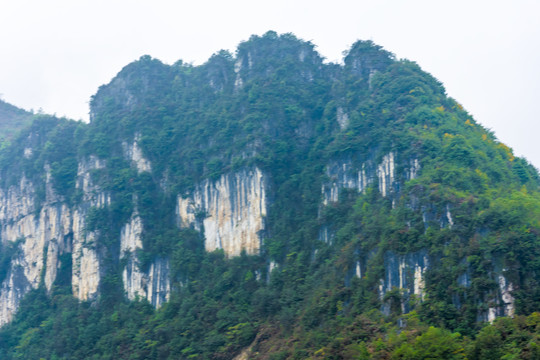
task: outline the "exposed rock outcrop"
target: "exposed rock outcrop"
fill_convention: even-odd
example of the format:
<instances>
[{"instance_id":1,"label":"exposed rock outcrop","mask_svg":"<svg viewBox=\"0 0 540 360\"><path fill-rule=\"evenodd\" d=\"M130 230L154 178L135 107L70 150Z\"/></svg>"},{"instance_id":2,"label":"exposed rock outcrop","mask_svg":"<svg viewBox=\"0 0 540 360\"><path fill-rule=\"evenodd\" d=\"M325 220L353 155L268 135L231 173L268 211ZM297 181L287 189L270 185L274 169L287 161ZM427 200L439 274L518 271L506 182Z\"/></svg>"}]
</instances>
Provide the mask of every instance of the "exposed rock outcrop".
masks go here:
<instances>
[{"instance_id":1,"label":"exposed rock outcrop","mask_svg":"<svg viewBox=\"0 0 540 360\"><path fill-rule=\"evenodd\" d=\"M120 253L121 259L125 260L125 265L122 274L124 290L128 298L132 300L139 298L149 300L147 301L157 308L169 299L170 293L169 263L167 259L159 258L154 260L151 264L147 272L141 271L139 261L137 257L137 252L143 250L143 245L141 237L143 226L140 216L135 212L128 223L123 226L121 233L120 244L121 248Z\"/></svg>"},{"instance_id":2,"label":"exposed rock outcrop","mask_svg":"<svg viewBox=\"0 0 540 360\"><path fill-rule=\"evenodd\" d=\"M337 108L337 113L336 115L338 123L341 129L346 129L349 123L349 119L348 115L341 106Z\"/></svg>"},{"instance_id":3,"label":"exposed rock outcrop","mask_svg":"<svg viewBox=\"0 0 540 360\"><path fill-rule=\"evenodd\" d=\"M339 198L340 189L354 189L360 192L365 192L366 188L377 179L379 191L384 198L395 192L399 180L396 173L396 153L390 152L384 155L380 163L375 166L371 160L367 160L359 166L355 166L350 158L345 159L335 160L329 163L326 168L326 175L328 180L322 184L323 204L327 205L332 202L337 202ZM420 165L417 159L412 159L405 168L405 178L402 180L410 180L417 177Z\"/></svg>"},{"instance_id":4,"label":"exposed rock outcrop","mask_svg":"<svg viewBox=\"0 0 540 360\"><path fill-rule=\"evenodd\" d=\"M103 167L105 163L92 156L79 164L76 187L82 191L82 203L72 209L54 192L50 179L50 173L47 165L45 166L46 180L46 197L40 209L36 209L36 192L34 184L23 176L17 185L10 186L6 191L0 188L0 231L2 244L17 243L18 249L2 285L0 292L0 324L9 323L22 298L29 290L38 288L42 280L47 290L51 290L61 264L61 255L71 253L72 261L72 289L74 296L81 300L94 299L98 294L100 278L100 269L99 258L93 243L97 233L86 230L86 216L90 207L102 207L110 204L110 196L92 183L90 172Z\"/></svg>"},{"instance_id":5,"label":"exposed rock outcrop","mask_svg":"<svg viewBox=\"0 0 540 360\"><path fill-rule=\"evenodd\" d=\"M96 243L100 237L99 230L88 229L87 218L90 210L108 207L111 203L111 195L92 182L92 172L104 168L106 163L93 155L79 163L75 187L81 191L81 203L71 207L55 192L50 179L50 170L46 167L46 199L37 210L35 185L23 176L17 184L11 186L6 190L0 189L0 236L3 243L16 243L18 248L0 288L0 325L9 322L16 311L23 296L43 283L47 290L51 290L62 264L62 255L71 254L71 284L73 295L82 301L95 300L99 295L103 269ZM266 179L260 169L256 168L222 176L218 181L206 180L198 186L189 198L179 197L177 211L180 223L184 226L192 226L204 232L206 237L205 247L209 251L222 248L228 256L237 256L244 250L249 254L257 254L260 250L267 208ZM129 299L142 298L159 308L170 297L170 266L167 258L156 258L145 271L141 271L137 254L143 247L142 241L143 223L136 210L120 232L120 258L125 264L122 273L124 291ZM136 138L133 144L124 147L126 153L140 172L151 170L150 163L142 156Z\"/></svg>"},{"instance_id":6,"label":"exposed rock outcrop","mask_svg":"<svg viewBox=\"0 0 540 360\"><path fill-rule=\"evenodd\" d=\"M426 251L420 251L403 255L398 255L392 252L387 252L384 257L384 264L385 274L379 285L379 296L382 301L386 294L394 289L400 289L401 293L400 304L402 313L407 313L410 309L409 303L410 295L415 295L418 299L423 300L425 295L424 291L425 285L424 275L430 265ZM388 308L389 304L385 303L382 310L388 313L390 309Z\"/></svg>"},{"instance_id":7,"label":"exposed rock outcrop","mask_svg":"<svg viewBox=\"0 0 540 360\"><path fill-rule=\"evenodd\" d=\"M395 156L392 151L383 157L382 162L378 165L377 169L378 183L379 187L379 191L383 197L387 196L392 189L394 184L395 178Z\"/></svg>"},{"instance_id":8,"label":"exposed rock outcrop","mask_svg":"<svg viewBox=\"0 0 540 360\"><path fill-rule=\"evenodd\" d=\"M144 172L151 172L151 162L144 157L142 150L139 145L140 139L140 134L136 134L134 139L132 143L123 142L122 145L124 152L124 156L133 163L136 167L139 173Z\"/></svg>"},{"instance_id":9,"label":"exposed rock outcrop","mask_svg":"<svg viewBox=\"0 0 540 360\"><path fill-rule=\"evenodd\" d=\"M340 189L355 189L359 192L365 192L367 186L373 182L375 177L374 169L372 165L369 161L362 164L361 169L357 170L353 165L351 159L331 162L326 168L326 175L329 180L322 185L323 203L325 205L339 200Z\"/></svg>"},{"instance_id":10,"label":"exposed rock outcrop","mask_svg":"<svg viewBox=\"0 0 540 360\"><path fill-rule=\"evenodd\" d=\"M207 251L213 251L222 248L227 256L238 256L243 250L248 254L258 254L261 248L262 234L265 228L265 219L267 212L267 197L266 193L267 181L265 176L259 168L249 170L243 170L235 173L223 175L216 181L206 180L199 184L190 195L178 198L177 213L180 226L187 227L191 226L200 231L204 231L205 239L205 247Z\"/></svg>"}]
</instances>

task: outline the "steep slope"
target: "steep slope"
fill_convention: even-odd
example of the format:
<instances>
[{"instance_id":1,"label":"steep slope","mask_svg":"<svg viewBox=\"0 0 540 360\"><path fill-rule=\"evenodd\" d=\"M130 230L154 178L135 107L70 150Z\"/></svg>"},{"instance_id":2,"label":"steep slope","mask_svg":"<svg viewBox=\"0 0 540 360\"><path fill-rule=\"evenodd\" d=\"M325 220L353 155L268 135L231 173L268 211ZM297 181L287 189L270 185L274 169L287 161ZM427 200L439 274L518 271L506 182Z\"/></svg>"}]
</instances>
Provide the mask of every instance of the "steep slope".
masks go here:
<instances>
[{"instance_id":1,"label":"steep slope","mask_svg":"<svg viewBox=\"0 0 540 360\"><path fill-rule=\"evenodd\" d=\"M502 316L518 316L516 324L497 322L502 328L526 323L519 341L539 344L535 337L540 322L533 313L540 308L539 176L535 169L473 120L460 104L447 96L441 84L411 61L401 60L369 41L359 41L349 50L342 65L324 63L312 44L288 34L269 33L240 44L234 56L222 50L198 67L179 62L171 66L146 56L127 66L92 98L90 125L42 116L0 155L1 288L0 293L0 353L3 358L233 358L241 353L250 358L333 358L411 356L427 340L450 344L449 353L465 355L463 335L475 336L485 324ZM481 343L469 342L467 355L482 359ZM501 353L516 350L508 345Z\"/></svg>"},{"instance_id":2,"label":"steep slope","mask_svg":"<svg viewBox=\"0 0 540 360\"><path fill-rule=\"evenodd\" d=\"M29 125L34 115L33 114L22 109L16 107L0 99L0 141L5 142L6 140L10 140L23 128Z\"/></svg>"}]
</instances>

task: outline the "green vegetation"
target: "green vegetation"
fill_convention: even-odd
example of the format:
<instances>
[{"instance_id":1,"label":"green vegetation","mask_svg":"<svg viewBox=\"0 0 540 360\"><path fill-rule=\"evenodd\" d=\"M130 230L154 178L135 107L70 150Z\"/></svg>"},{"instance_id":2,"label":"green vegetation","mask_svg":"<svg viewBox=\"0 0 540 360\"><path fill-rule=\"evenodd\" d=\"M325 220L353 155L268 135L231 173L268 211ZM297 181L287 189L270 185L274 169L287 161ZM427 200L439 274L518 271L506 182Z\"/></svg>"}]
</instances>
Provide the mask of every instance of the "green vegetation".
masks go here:
<instances>
[{"instance_id":1,"label":"green vegetation","mask_svg":"<svg viewBox=\"0 0 540 360\"><path fill-rule=\"evenodd\" d=\"M344 65L325 64L312 45L289 34L267 33L239 45L236 55L221 50L200 67L178 62L170 67L147 55L125 67L111 83L101 87L92 100L92 122L88 124L41 116L0 154L1 181L4 188L26 177L38 185L39 202L45 200L44 168L48 165L54 190L69 204L79 204L82 196L75 185L78 163L92 155L106 161L107 166L92 172L92 181L113 195L110 207L89 209L86 230L101 230L95 245L107 266L97 303L77 302L71 294L70 270L62 268L50 295L42 287L27 294L13 322L0 330L0 359L28 358L71 359L230 359L252 344L250 359L535 359L540 357L540 179L537 171L481 126L454 100L446 96L443 86L413 62L398 59L372 42L356 42L346 56ZM270 180L271 203L267 217L263 251L260 255L226 258L222 251L205 253L201 234L191 229L178 229L174 216L175 198L193 189L199 181L253 166L261 167ZM145 300L128 302L122 294L122 261L118 260L120 230L136 208L142 219L144 252L138 254L143 270L156 258L170 258L172 289L170 301L156 311ZM429 258L424 300L395 288L380 298L378 287L385 273L385 256L422 253ZM373 182L364 192L344 188L338 201L322 207L321 188L328 179L324 172L329 162L347 159L358 169L371 162ZM485 324L487 310L496 305L494 297L499 289L498 274L513 284L516 316ZM375 167L390 151L396 156L395 183L389 197L379 194ZM153 171L139 173L124 156L124 147L136 139ZM1 247L0 276L16 248ZM406 176L412 160L417 160L421 167L415 179ZM321 225L333 233L331 244L319 240ZM339 110L347 114L348 125L342 129L337 120ZM363 261L362 278L353 275L357 260ZM32 156L23 156L26 147L33 148ZM269 261L279 265L269 274ZM402 303L412 310L404 315Z\"/></svg>"},{"instance_id":2,"label":"green vegetation","mask_svg":"<svg viewBox=\"0 0 540 360\"><path fill-rule=\"evenodd\" d=\"M0 99L0 148L5 148L9 143L18 133L22 129L30 124L34 116L33 114L22 109L16 107Z\"/></svg>"}]
</instances>

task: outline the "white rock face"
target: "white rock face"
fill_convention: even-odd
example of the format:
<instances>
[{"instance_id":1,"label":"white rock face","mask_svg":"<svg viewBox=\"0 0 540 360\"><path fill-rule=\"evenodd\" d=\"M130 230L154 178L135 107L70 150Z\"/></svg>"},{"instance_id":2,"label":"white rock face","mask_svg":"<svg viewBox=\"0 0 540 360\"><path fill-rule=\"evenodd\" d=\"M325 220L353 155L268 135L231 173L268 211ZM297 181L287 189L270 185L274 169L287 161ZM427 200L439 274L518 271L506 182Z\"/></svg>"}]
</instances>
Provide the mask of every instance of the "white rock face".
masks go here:
<instances>
[{"instance_id":1,"label":"white rock face","mask_svg":"<svg viewBox=\"0 0 540 360\"><path fill-rule=\"evenodd\" d=\"M157 308L161 306L165 302L169 300L170 290L170 268L168 259L156 259L151 265L147 276L148 282L147 289L147 298L152 305Z\"/></svg>"},{"instance_id":2,"label":"white rock face","mask_svg":"<svg viewBox=\"0 0 540 360\"><path fill-rule=\"evenodd\" d=\"M420 296L421 300L425 299L424 287L425 289L424 273L427 267L427 258L425 258L424 262L424 266L420 266L419 264L415 264L414 280L413 293Z\"/></svg>"},{"instance_id":3,"label":"white rock face","mask_svg":"<svg viewBox=\"0 0 540 360\"><path fill-rule=\"evenodd\" d=\"M191 226L200 231L204 229L205 241L205 247L207 251L213 251L222 248L227 256L238 256L244 250L249 254L258 254L260 250L262 237L261 233L264 229L267 208L266 187L266 179L260 169L256 168L251 170L245 170L232 174L223 175L219 180L215 181L206 180L199 184L189 197L178 197L177 212L180 226L186 227Z\"/></svg>"},{"instance_id":4,"label":"white rock face","mask_svg":"<svg viewBox=\"0 0 540 360\"><path fill-rule=\"evenodd\" d=\"M493 307L490 307L488 310L487 319L490 323L494 323L493 322L497 317L497 309Z\"/></svg>"},{"instance_id":5,"label":"white rock face","mask_svg":"<svg viewBox=\"0 0 540 360\"><path fill-rule=\"evenodd\" d=\"M319 240L329 244L332 244L332 242L334 235L335 235L327 225L322 225L319 231Z\"/></svg>"},{"instance_id":6,"label":"white rock face","mask_svg":"<svg viewBox=\"0 0 540 360\"><path fill-rule=\"evenodd\" d=\"M355 276L358 278L362 278L361 264L360 261L357 261L356 263L355 272Z\"/></svg>"},{"instance_id":7,"label":"white rock face","mask_svg":"<svg viewBox=\"0 0 540 360\"><path fill-rule=\"evenodd\" d=\"M484 319L492 323L497 317L502 316L508 316L513 317L515 314L515 299L512 294L514 287L512 283L508 281L502 274L497 274L497 281L499 286L498 293L495 298L492 302L492 306L488 307L487 315L484 315ZM503 268L502 271L506 271Z\"/></svg>"},{"instance_id":8,"label":"white rock face","mask_svg":"<svg viewBox=\"0 0 540 360\"><path fill-rule=\"evenodd\" d=\"M338 107L337 110L337 120L339 124L341 129L345 129L348 125L349 123L349 119L348 114L344 111L342 107Z\"/></svg>"},{"instance_id":9,"label":"white rock face","mask_svg":"<svg viewBox=\"0 0 540 360\"><path fill-rule=\"evenodd\" d=\"M412 180L418 177L418 174L420 170L420 164L418 159L414 158L409 161L409 166L407 170L406 169L407 180Z\"/></svg>"},{"instance_id":10,"label":"white rock face","mask_svg":"<svg viewBox=\"0 0 540 360\"><path fill-rule=\"evenodd\" d=\"M40 226L40 222L35 213L34 198L35 191L33 186L24 176L17 185L12 186L6 191L0 189L0 228L1 240L4 244L16 242L20 253L12 261L6 277L3 281L0 292L0 325L9 322L17 308L20 300L27 292L39 285L44 260L43 256L48 234ZM46 210L42 209L42 213Z\"/></svg>"},{"instance_id":11,"label":"white rock face","mask_svg":"<svg viewBox=\"0 0 540 360\"><path fill-rule=\"evenodd\" d=\"M323 195L323 204L326 205L333 202L337 202L339 198L340 189L355 189L359 192L364 192L369 184L373 182L374 178L370 176L368 168L370 168L369 162L362 164L361 170L357 171L355 170L351 161L349 160L331 162L326 169L326 174L329 180L329 181L323 184L321 191Z\"/></svg>"},{"instance_id":12,"label":"white rock face","mask_svg":"<svg viewBox=\"0 0 540 360\"><path fill-rule=\"evenodd\" d=\"M27 159L31 158L33 154L33 149L28 147L24 149L23 156Z\"/></svg>"},{"instance_id":13,"label":"white rock face","mask_svg":"<svg viewBox=\"0 0 540 360\"><path fill-rule=\"evenodd\" d=\"M91 172L105 167L105 163L93 155L89 159L80 163L78 169L78 176L76 187L83 191L83 204L73 211L72 226L73 239L72 260L72 289L74 296L81 300L92 300L97 298L101 276L99 258L95 248L95 239L100 234L86 230L86 221L87 211L88 207L102 208L109 205L111 201L110 194L104 192L97 186L93 184L91 177Z\"/></svg>"},{"instance_id":14,"label":"white rock face","mask_svg":"<svg viewBox=\"0 0 540 360\"><path fill-rule=\"evenodd\" d=\"M379 190L382 196L388 196L393 190L393 185L396 180L395 171L395 154L391 152L384 156L381 163L374 169L370 161L363 163L360 170L356 170L350 159L331 162L326 168L326 174L329 180L322 185L323 205L338 201L339 197L340 189L355 189L359 192L364 192L369 184L373 183L376 176L379 182ZM419 166L418 161L413 162L408 177L416 176Z\"/></svg>"},{"instance_id":15,"label":"white rock face","mask_svg":"<svg viewBox=\"0 0 540 360\"><path fill-rule=\"evenodd\" d=\"M144 172L151 172L151 162L145 158L139 145L140 139L140 134L136 134L133 143L129 144L125 142L121 143L124 151L124 156L131 161L136 167L139 173Z\"/></svg>"},{"instance_id":16,"label":"white rock face","mask_svg":"<svg viewBox=\"0 0 540 360\"><path fill-rule=\"evenodd\" d=\"M121 257L129 256L137 251L137 250L142 249L142 243L141 236L143 228L141 219L139 215L135 212L132 216L129 223L128 223L122 228L121 235Z\"/></svg>"},{"instance_id":17,"label":"white rock face","mask_svg":"<svg viewBox=\"0 0 540 360\"><path fill-rule=\"evenodd\" d=\"M71 254L71 278L72 291L75 297L84 301L94 300L98 297L103 269L95 246L100 231L87 228L86 218L90 209L108 207L111 203L111 195L92 182L92 173L105 167L105 162L92 155L79 163L75 187L82 192L82 203L70 208L54 190L50 169L46 164L45 199L36 213L36 192L34 184L23 176L17 184L5 189L0 189L0 236L3 243L16 243L18 248L0 288L0 325L9 322L15 313L23 296L43 283L50 291L62 265L62 255ZM258 254L261 244L261 236L267 211L266 180L262 172L256 168L222 176L218 181L206 181L200 184L189 198L179 198L177 211L180 223L205 231L207 251L223 248L227 256L237 256L244 250L250 254ZM143 246L141 238L143 226L140 216L135 212L120 234L120 257L126 260L126 266L123 272L124 289L129 299L144 298L157 307L168 301L170 294L170 267L168 259L158 257L144 273L140 269L136 254ZM134 145L125 148L139 171L151 171L150 163L142 157L136 138ZM200 219L196 215L203 212L207 217Z\"/></svg>"},{"instance_id":18,"label":"white rock face","mask_svg":"<svg viewBox=\"0 0 540 360\"><path fill-rule=\"evenodd\" d=\"M23 270L24 263L21 263L21 257L17 257L12 260L12 265L8 273L6 278L2 283L0 290L0 326L10 322L18 308L23 296L33 288L31 286L26 280Z\"/></svg>"},{"instance_id":19,"label":"white rock face","mask_svg":"<svg viewBox=\"0 0 540 360\"><path fill-rule=\"evenodd\" d=\"M504 316L508 316L513 317L515 313L515 300L511 292L512 292L514 288L512 283L507 281L503 275L498 275L498 280L502 303Z\"/></svg>"},{"instance_id":20,"label":"white rock face","mask_svg":"<svg viewBox=\"0 0 540 360\"><path fill-rule=\"evenodd\" d=\"M120 258L126 260L126 266L122 273L124 289L129 299L145 298L156 307L160 306L169 299L170 291L169 264L167 260L161 259L155 260L150 266L148 273L142 272L139 268L139 262L137 258L137 251L143 248L141 237L143 226L140 216L135 212L128 223L122 228L121 235L121 247Z\"/></svg>"},{"instance_id":21,"label":"white rock face","mask_svg":"<svg viewBox=\"0 0 540 360\"><path fill-rule=\"evenodd\" d=\"M243 66L243 62L241 58L236 61L234 66L234 70L236 74L235 85L234 83L235 90L236 90L240 89L243 85L243 81L241 77L240 72L241 71Z\"/></svg>"},{"instance_id":22,"label":"white rock face","mask_svg":"<svg viewBox=\"0 0 540 360\"><path fill-rule=\"evenodd\" d=\"M4 222L22 219L23 218L31 214L34 210L34 196L35 192L33 184L31 183L23 176L18 185L16 186L11 186L6 192L2 189L0 189L0 221ZM2 239L5 239L5 234L2 232Z\"/></svg>"},{"instance_id":23,"label":"white rock face","mask_svg":"<svg viewBox=\"0 0 540 360\"><path fill-rule=\"evenodd\" d=\"M401 288L403 296L401 304L402 312L407 313L409 309L408 299L410 295L415 295L419 300L424 300L425 296L425 282L424 277L429 265L427 254L424 250L416 253L411 253L404 255L397 255L391 252L386 253L384 258L385 276L380 282L379 289L379 295L381 300L384 298L385 294L395 288Z\"/></svg>"},{"instance_id":24,"label":"white rock face","mask_svg":"<svg viewBox=\"0 0 540 360\"><path fill-rule=\"evenodd\" d=\"M74 296L81 300L89 300L93 299L97 296L100 277L100 269L98 257L95 250L94 243L96 236L96 232L86 232L85 225L85 220L86 214L79 210L75 210L73 214L73 238L72 261L72 289Z\"/></svg>"},{"instance_id":25,"label":"white rock face","mask_svg":"<svg viewBox=\"0 0 540 360\"><path fill-rule=\"evenodd\" d=\"M83 194L83 201L91 204L89 206L102 207L110 204L110 195L104 192L92 183L91 174L92 171L102 169L105 167L105 162L94 156L90 156L87 160L80 162L78 166L76 188L82 190Z\"/></svg>"},{"instance_id":26,"label":"white rock face","mask_svg":"<svg viewBox=\"0 0 540 360\"><path fill-rule=\"evenodd\" d=\"M307 53L306 49L301 49L298 56L300 61L303 62L304 62L305 59L307 55Z\"/></svg>"},{"instance_id":27,"label":"white rock face","mask_svg":"<svg viewBox=\"0 0 540 360\"><path fill-rule=\"evenodd\" d=\"M449 228L452 228L454 224L451 214L450 209L450 207L447 203L446 210L446 220L447 218Z\"/></svg>"},{"instance_id":28,"label":"white rock face","mask_svg":"<svg viewBox=\"0 0 540 360\"><path fill-rule=\"evenodd\" d=\"M51 180L50 168L45 164L46 181L45 186L45 199L38 214L35 208L36 195L34 185L23 176L17 185L6 190L0 189L0 234L2 243L18 242L19 255L12 259L11 266L0 290L0 325L9 322L19 305L21 298L29 291L38 287L42 279L47 290L51 290L61 264L60 258L62 254L71 253L73 266L72 273L72 289L75 296L84 301L97 297L100 275L98 257L92 245L95 233L85 231L85 221L87 209L91 206L101 207L110 204L110 197L91 183L90 171L100 168L104 166L97 158L91 157L79 164L76 186L83 191L83 205L71 210L54 191Z\"/></svg>"},{"instance_id":29,"label":"white rock face","mask_svg":"<svg viewBox=\"0 0 540 360\"><path fill-rule=\"evenodd\" d=\"M266 282L269 283L270 283L271 275L274 270L278 268L278 264L275 261L271 260L268 265L267 272Z\"/></svg>"},{"instance_id":30,"label":"white rock face","mask_svg":"<svg viewBox=\"0 0 540 360\"><path fill-rule=\"evenodd\" d=\"M379 181L379 191L384 198L391 191L395 176L395 171L394 154L395 153L391 152L384 156L381 164L377 168L377 174Z\"/></svg>"},{"instance_id":31,"label":"white rock face","mask_svg":"<svg viewBox=\"0 0 540 360\"><path fill-rule=\"evenodd\" d=\"M43 207L39 217L38 231L42 231L43 241L44 245L47 244L47 251L44 278L44 282L47 290L51 290L54 281L57 275L57 271L61 264L59 256L63 254L71 251L71 245L68 240L71 228L71 210L64 204L56 204L56 206L49 206Z\"/></svg>"}]
</instances>

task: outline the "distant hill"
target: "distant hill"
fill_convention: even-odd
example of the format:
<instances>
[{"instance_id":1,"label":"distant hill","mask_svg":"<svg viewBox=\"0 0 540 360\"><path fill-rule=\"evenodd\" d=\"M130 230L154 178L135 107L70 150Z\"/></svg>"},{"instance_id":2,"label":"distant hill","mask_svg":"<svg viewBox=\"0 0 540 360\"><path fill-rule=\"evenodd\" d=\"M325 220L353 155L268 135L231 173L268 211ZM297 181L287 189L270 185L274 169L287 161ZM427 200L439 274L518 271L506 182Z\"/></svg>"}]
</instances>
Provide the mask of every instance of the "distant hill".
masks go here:
<instances>
[{"instance_id":1,"label":"distant hill","mask_svg":"<svg viewBox=\"0 0 540 360\"><path fill-rule=\"evenodd\" d=\"M17 134L19 130L30 124L34 114L31 113L8 103L0 99L0 141L9 140L13 138Z\"/></svg>"}]
</instances>

